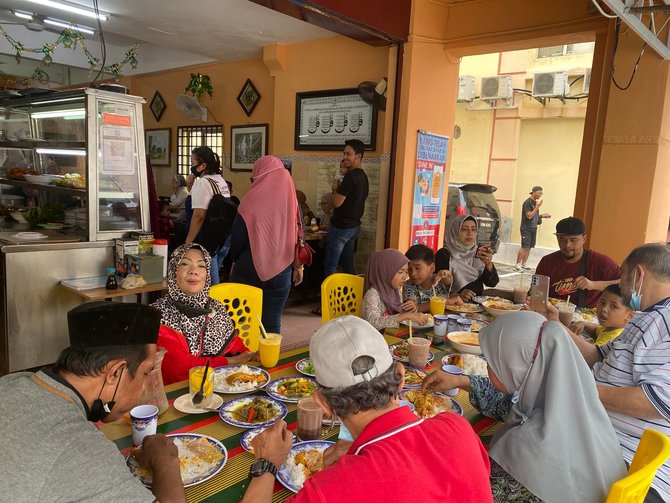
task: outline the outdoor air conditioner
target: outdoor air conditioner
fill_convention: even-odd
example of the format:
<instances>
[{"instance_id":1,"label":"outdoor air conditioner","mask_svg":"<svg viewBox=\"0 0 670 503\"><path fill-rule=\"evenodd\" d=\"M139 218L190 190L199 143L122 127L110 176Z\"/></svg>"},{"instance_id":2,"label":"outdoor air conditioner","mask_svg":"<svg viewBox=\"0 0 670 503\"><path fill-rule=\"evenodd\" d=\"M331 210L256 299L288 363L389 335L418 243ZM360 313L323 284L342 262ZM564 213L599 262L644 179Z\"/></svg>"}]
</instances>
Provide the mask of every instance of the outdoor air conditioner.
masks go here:
<instances>
[{"instance_id":1,"label":"outdoor air conditioner","mask_svg":"<svg viewBox=\"0 0 670 503\"><path fill-rule=\"evenodd\" d=\"M589 93L589 89L591 77L591 68L586 68L583 80L583 89L582 93L584 94L588 94Z\"/></svg>"},{"instance_id":2,"label":"outdoor air conditioner","mask_svg":"<svg viewBox=\"0 0 670 503\"><path fill-rule=\"evenodd\" d=\"M563 97L569 94L569 87L567 71L557 71L559 72L538 73L534 74L532 86L532 96L538 98Z\"/></svg>"},{"instance_id":3,"label":"outdoor air conditioner","mask_svg":"<svg viewBox=\"0 0 670 503\"><path fill-rule=\"evenodd\" d=\"M472 102L475 97L475 77L466 75L466 76L459 76L459 82L457 100L459 102Z\"/></svg>"},{"instance_id":4,"label":"outdoor air conditioner","mask_svg":"<svg viewBox=\"0 0 670 503\"><path fill-rule=\"evenodd\" d=\"M512 83L512 76L502 75L504 76L486 77L481 78L481 89L480 96L482 100L486 100L507 99L512 98L513 94Z\"/></svg>"}]
</instances>

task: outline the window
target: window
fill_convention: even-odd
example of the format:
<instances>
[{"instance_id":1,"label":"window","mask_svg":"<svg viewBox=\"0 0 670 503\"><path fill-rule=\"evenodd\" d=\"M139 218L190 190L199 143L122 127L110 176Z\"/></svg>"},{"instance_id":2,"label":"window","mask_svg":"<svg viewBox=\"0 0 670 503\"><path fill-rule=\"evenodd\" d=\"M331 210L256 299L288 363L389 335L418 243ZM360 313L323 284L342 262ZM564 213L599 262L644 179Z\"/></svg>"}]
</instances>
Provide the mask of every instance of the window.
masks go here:
<instances>
[{"instance_id":1,"label":"window","mask_svg":"<svg viewBox=\"0 0 670 503\"><path fill-rule=\"evenodd\" d=\"M204 145L209 147L223 159L223 125L215 126L180 126L177 130L177 155L178 173L185 175L190 174L191 160L191 151L195 148Z\"/></svg>"},{"instance_id":2,"label":"window","mask_svg":"<svg viewBox=\"0 0 670 503\"><path fill-rule=\"evenodd\" d=\"M576 54L591 53L594 51L595 42L587 42L585 43L579 43L538 48L538 58L552 57Z\"/></svg>"}]
</instances>

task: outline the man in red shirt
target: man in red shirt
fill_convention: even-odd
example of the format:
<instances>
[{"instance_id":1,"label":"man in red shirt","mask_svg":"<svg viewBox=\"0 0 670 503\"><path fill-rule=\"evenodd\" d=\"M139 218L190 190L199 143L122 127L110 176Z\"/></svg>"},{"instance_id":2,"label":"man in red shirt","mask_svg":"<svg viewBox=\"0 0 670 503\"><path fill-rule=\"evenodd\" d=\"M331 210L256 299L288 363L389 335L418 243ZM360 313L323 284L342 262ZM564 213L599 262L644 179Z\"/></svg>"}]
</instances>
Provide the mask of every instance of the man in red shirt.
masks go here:
<instances>
[{"instance_id":1,"label":"man in red shirt","mask_svg":"<svg viewBox=\"0 0 670 503\"><path fill-rule=\"evenodd\" d=\"M489 480L489 463L487 454L479 439L465 419L451 412L446 412L429 419L420 419L407 408L398 406L398 393L404 382L404 366L393 361L383 336L367 322L355 316L344 316L328 322L315 333L310 344L310 356L315 368L318 386L314 397L325 412L340 417L353 438L353 443L336 444L334 451L324 453L324 462L327 468L307 479L301 490L289 501L294 503L317 502L365 501L366 503L431 501L484 503L493 501ZM251 482L242 502L270 502L274 484L273 468L285 463L292 441L284 421L279 421L252 441L257 461L251 467Z\"/></svg>"},{"instance_id":2,"label":"man in red shirt","mask_svg":"<svg viewBox=\"0 0 670 503\"><path fill-rule=\"evenodd\" d=\"M579 218L569 217L558 222L556 226L556 234L560 250L547 255L541 259L536 269L536 274L548 276L550 280L549 296L554 298L565 299L569 296L579 307L594 308L597 304L602 291L611 284L618 284L621 276L621 270L615 261L606 255L584 248L586 238L585 225Z\"/></svg>"}]
</instances>

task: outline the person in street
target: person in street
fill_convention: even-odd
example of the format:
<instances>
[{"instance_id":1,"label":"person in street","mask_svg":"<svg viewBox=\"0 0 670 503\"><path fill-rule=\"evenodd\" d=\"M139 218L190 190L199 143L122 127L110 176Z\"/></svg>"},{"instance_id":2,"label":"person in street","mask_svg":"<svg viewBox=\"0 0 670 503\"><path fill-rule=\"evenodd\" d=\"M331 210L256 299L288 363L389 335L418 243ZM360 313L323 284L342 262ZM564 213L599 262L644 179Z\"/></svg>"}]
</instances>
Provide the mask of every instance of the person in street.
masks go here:
<instances>
[{"instance_id":1,"label":"person in street","mask_svg":"<svg viewBox=\"0 0 670 503\"><path fill-rule=\"evenodd\" d=\"M339 263L341 263L345 273L355 274L354 257L355 244L360 232L362 218L369 189L368 178L361 165L365 149L364 143L359 140L346 140L343 152L343 163L347 171L340 183L337 179L333 183L333 193L332 202L334 210L326 240L326 252L324 262L324 278L336 272Z\"/></svg>"},{"instance_id":2,"label":"person in street","mask_svg":"<svg viewBox=\"0 0 670 503\"><path fill-rule=\"evenodd\" d=\"M529 198L525 200L522 206L521 222L520 226L521 242L521 247L517 255L517 262L515 268L517 272L533 269L526 266L526 264L530 254L530 250L536 246L537 227L542 224L542 220L550 218L551 214L540 214L540 209L543 203L542 197L544 189L540 186L534 186L531 190Z\"/></svg>"},{"instance_id":3,"label":"person in street","mask_svg":"<svg viewBox=\"0 0 670 503\"><path fill-rule=\"evenodd\" d=\"M585 248L586 238L586 229L583 221L575 217L569 217L559 221L556 226L556 234L559 250L543 257L536 268L536 274L550 277L549 297L565 300L569 297L579 307L595 308L602 292L609 285L618 284L621 276L621 271L617 263L609 257L601 253Z\"/></svg>"},{"instance_id":4,"label":"person in street","mask_svg":"<svg viewBox=\"0 0 670 503\"><path fill-rule=\"evenodd\" d=\"M464 418L451 412L442 413L428 419L420 419L406 407L399 407L398 396L404 382L405 371L402 364L393 361L383 336L364 320L354 316L344 316L327 322L311 337L310 356L315 368L317 387L313 397L327 415L340 417L353 442L340 440L324 453L324 469L308 478L301 489L289 502L393 502L397 503L451 501L462 503L487 503L492 501L488 456L478 437ZM242 501L270 503L272 496L276 471L286 460L292 444L292 434L281 419L252 440L256 461L250 468L251 481Z\"/></svg>"},{"instance_id":5,"label":"person in street","mask_svg":"<svg viewBox=\"0 0 670 503\"><path fill-rule=\"evenodd\" d=\"M17 503L76 501L81 502L185 502L177 448L171 439L163 435L146 436L137 460L153 471L153 483L150 491L130 471L118 448L94 424L99 421L107 423L121 419L140 401L146 376L153 370L156 353L156 344L161 316L158 310L141 304L100 301L83 304L67 312L70 346L62 351L55 364L36 373L26 372L13 373L0 378L0 427L3 433L0 443L0 492L2 501Z\"/></svg>"},{"instance_id":6,"label":"person in street","mask_svg":"<svg viewBox=\"0 0 670 503\"><path fill-rule=\"evenodd\" d=\"M651 428L670 436L670 328L670 246L661 243L641 245L634 249L623 262L620 287L626 303L637 312L618 338L602 346L595 346L577 335L569 332L574 342L593 371L600 400L606 409L619 440L624 459L630 464L644 430ZM657 472L644 503L670 503L670 461L666 461ZM548 316L552 319L558 319L558 310L548 303Z\"/></svg>"}]
</instances>

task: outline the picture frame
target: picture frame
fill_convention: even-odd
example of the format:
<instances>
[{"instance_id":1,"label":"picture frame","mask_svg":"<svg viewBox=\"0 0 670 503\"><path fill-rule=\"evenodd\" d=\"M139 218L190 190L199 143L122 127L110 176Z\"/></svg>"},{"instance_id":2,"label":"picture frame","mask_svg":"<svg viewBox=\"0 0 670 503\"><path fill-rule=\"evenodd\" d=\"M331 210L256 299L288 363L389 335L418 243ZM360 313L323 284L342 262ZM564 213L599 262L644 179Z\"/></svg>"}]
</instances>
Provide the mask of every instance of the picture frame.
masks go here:
<instances>
[{"instance_id":1,"label":"picture frame","mask_svg":"<svg viewBox=\"0 0 670 503\"><path fill-rule=\"evenodd\" d=\"M159 91L156 91L150 103L150 108L153 115L156 121L159 122L167 106L162 96Z\"/></svg>"},{"instance_id":2,"label":"picture frame","mask_svg":"<svg viewBox=\"0 0 670 503\"><path fill-rule=\"evenodd\" d=\"M250 79L247 79L240 92L237 97L237 101L245 112L247 116L250 116L261 98L260 94Z\"/></svg>"},{"instance_id":3,"label":"picture frame","mask_svg":"<svg viewBox=\"0 0 670 503\"><path fill-rule=\"evenodd\" d=\"M338 151L343 149L345 140L354 139L360 140L365 144L366 150L376 150L377 110L376 105L365 102L360 96L356 88L296 93L295 129L294 150L315 150Z\"/></svg>"},{"instance_id":4,"label":"picture frame","mask_svg":"<svg viewBox=\"0 0 670 503\"><path fill-rule=\"evenodd\" d=\"M258 158L268 153L268 146L267 141L269 128L269 124L261 124L241 125L231 126L231 171L251 171L254 163Z\"/></svg>"},{"instance_id":5,"label":"picture frame","mask_svg":"<svg viewBox=\"0 0 670 503\"><path fill-rule=\"evenodd\" d=\"M171 128L161 128L159 129L149 129L145 130L145 146L146 154L150 157L152 166L170 167L171 149L171 140L172 136L171 132Z\"/></svg>"}]
</instances>

